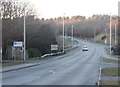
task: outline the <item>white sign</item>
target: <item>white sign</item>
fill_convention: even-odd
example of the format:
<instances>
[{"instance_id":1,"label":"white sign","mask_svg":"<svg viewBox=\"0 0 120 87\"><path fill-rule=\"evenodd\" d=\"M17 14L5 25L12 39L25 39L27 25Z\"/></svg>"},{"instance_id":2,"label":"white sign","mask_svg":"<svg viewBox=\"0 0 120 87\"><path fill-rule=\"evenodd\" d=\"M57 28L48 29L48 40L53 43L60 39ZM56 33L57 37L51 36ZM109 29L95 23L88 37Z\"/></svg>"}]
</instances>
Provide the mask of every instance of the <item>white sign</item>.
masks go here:
<instances>
[{"instance_id":1,"label":"white sign","mask_svg":"<svg viewBox=\"0 0 120 87\"><path fill-rule=\"evenodd\" d=\"M23 42L21 41L15 41L13 44L14 47L22 47L23 46Z\"/></svg>"},{"instance_id":2,"label":"white sign","mask_svg":"<svg viewBox=\"0 0 120 87\"><path fill-rule=\"evenodd\" d=\"M58 50L58 45L51 45L51 50Z\"/></svg>"}]
</instances>

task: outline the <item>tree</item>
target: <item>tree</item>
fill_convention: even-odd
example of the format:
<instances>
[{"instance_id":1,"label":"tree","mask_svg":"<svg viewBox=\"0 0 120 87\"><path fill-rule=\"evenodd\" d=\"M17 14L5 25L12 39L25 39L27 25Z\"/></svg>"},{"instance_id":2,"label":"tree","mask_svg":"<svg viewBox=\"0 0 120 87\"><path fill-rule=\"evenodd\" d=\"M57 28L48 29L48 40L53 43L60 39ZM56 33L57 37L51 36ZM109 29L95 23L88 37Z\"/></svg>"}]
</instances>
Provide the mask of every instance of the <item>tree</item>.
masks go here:
<instances>
[{"instance_id":1,"label":"tree","mask_svg":"<svg viewBox=\"0 0 120 87\"><path fill-rule=\"evenodd\" d=\"M27 15L31 15L35 14L35 9L34 11L31 7L30 9L29 3L25 3L24 5L24 2L19 2L19 0L11 0L5 1L7 0L1 0L0 3L0 7L1 5L0 9L2 13L2 40L3 44L2 42L3 52L3 57L5 57L6 59L7 55L7 50L8 46L10 46L12 44L13 40L22 40L21 38L22 34L21 34L23 27L22 28L23 24L23 19L24 11L26 11L26 17ZM22 27L21 25L22 23ZM17 33L17 37L16 35ZM19 31L21 32L18 32Z\"/></svg>"},{"instance_id":2,"label":"tree","mask_svg":"<svg viewBox=\"0 0 120 87\"><path fill-rule=\"evenodd\" d=\"M36 10L33 8L31 8L31 4L28 2L24 3L23 1L19 2L19 0L15 0L7 1L1 0L0 5L1 5L1 9L3 14L3 18L7 18L11 19L19 17L22 17L24 14L24 10L26 13L26 15L36 15Z\"/></svg>"}]
</instances>

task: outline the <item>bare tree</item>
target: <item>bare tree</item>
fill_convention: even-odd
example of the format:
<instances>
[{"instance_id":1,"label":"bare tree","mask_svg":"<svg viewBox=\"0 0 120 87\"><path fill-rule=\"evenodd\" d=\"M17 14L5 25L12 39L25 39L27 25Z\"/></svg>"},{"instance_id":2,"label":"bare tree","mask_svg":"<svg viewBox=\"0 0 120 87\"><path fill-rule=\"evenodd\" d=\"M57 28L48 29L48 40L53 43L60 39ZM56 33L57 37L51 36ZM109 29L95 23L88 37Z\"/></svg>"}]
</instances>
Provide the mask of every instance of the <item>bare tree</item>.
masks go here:
<instances>
[{"instance_id":1,"label":"bare tree","mask_svg":"<svg viewBox=\"0 0 120 87\"><path fill-rule=\"evenodd\" d=\"M3 54L5 58L7 55L7 46L10 46L12 42L12 40L18 38L16 39L21 39L21 35L23 35L18 31L23 31L20 29L24 29L20 26L22 22L23 25L23 18L22 16L24 15L24 11L26 12L26 16L31 15L35 15L35 11L33 7L32 9L33 6L29 6L32 5L28 2L24 3L23 1L19 2L19 0L6 0L8 1L4 0L1 0L0 3L0 9L2 13L2 42L3 42L2 46L4 50L3 49ZM19 26L16 26L17 25ZM18 35L15 35L16 34Z\"/></svg>"},{"instance_id":2,"label":"bare tree","mask_svg":"<svg viewBox=\"0 0 120 87\"><path fill-rule=\"evenodd\" d=\"M24 10L26 13L26 15L36 15L36 10L33 8L31 7L33 7L32 4L31 4L28 2L22 2L24 1L19 2L19 0L15 0L7 1L2 0L0 1L1 9L3 14L3 18L7 18L11 19L23 16L24 14Z\"/></svg>"}]
</instances>

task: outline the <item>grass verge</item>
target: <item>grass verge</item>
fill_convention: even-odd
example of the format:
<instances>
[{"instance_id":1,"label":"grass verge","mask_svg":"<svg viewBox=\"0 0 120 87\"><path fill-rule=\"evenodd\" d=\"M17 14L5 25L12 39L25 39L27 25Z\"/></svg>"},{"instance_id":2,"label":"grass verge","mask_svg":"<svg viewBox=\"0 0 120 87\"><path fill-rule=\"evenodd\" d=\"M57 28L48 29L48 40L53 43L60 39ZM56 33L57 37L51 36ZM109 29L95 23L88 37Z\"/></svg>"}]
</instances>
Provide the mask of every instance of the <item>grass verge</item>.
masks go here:
<instances>
[{"instance_id":1,"label":"grass verge","mask_svg":"<svg viewBox=\"0 0 120 87\"><path fill-rule=\"evenodd\" d=\"M16 65L23 64L23 63L22 59L21 61L19 61L10 60L8 61L3 61L2 64L3 67ZM24 63L28 63L26 62L24 62Z\"/></svg>"},{"instance_id":2,"label":"grass verge","mask_svg":"<svg viewBox=\"0 0 120 87\"><path fill-rule=\"evenodd\" d=\"M120 60L115 60L106 58L102 58L101 62L102 60L102 62L111 63L119 63L120 61Z\"/></svg>"},{"instance_id":3,"label":"grass verge","mask_svg":"<svg viewBox=\"0 0 120 87\"><path fill-rule=\"evenodd\" d=\"M112 56L115 58L120 59L120 55L114 55L116 56Z\"/></svg>"},{"instance_id":4,"label":"grass verge","mask_svg":"<svg viewBox=\"0 0 120 87\"><path fill-rule=\"evenodd\" d=\"M120 76L120 73L117 72L120 72L120 68L116 67L111 67L109 68L103 68L102 70L102 74L108 76Z\"/></svg>"},{"instance_id":5,"label":"grass verge","mask_svg":"<svg viewBox=\"0 0 120 87\"><path fill-rule=\"evenodd\" d=\"M72 40L67 38L65 38L64 41L65 49L71 48ZM58 46L59 49L62 49L63 45L63 38L61 37L57 37L56 39ZM75 44L75 41L74 42Z\"/></svg>"},{"instance_id":6,"label":"grass verge","mask_svg":"<svg viewBox=\"0 0 120 87\"><path fill-rule=\"evenodd\" d=\"M100 85L111 85L110 87L116 87L116 86L112 86L112 85L119 85L119 87L120 87L120 84L119 84L120 83L120 81L117 80L100 80ZM117 87L118 87L118 86Z\"/></svg>"},{"instance_id":7,"label":"grass verge","mask_svg":"<svg viewBox=\"0 0 120 87\"><path fill-rule=\"evenodd\" d=\"M63 39L62 37L57 37L57 39L56 39L58 43L58 45L61 45L59 46L63 45ZM67 38L64 39L66 41L64 42L65 44L66 47L67 45L72 43L72 40Z\"/></svg>"}]
</instances>

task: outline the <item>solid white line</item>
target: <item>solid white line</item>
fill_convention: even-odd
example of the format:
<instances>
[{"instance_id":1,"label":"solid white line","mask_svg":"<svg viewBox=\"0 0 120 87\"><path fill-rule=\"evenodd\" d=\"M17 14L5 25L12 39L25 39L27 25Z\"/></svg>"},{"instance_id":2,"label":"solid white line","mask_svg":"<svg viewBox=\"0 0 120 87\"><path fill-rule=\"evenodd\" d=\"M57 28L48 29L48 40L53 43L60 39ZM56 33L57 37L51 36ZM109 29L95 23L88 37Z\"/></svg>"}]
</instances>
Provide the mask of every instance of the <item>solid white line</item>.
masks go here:
<instances>
[{"instance_id":1,"label":"solid white line","mask_svg":"<svg viewBox=\"0 0 120 87\"><path fill-rule=\"evenodd\" d=\"M99 71L99 76L98 81L98 85L100 85L101 76L101 72L102 68L100 68Z\"/></svg>"},{"instance_id":2,"label":"solid white line","mask_svg":"<svg viewBox=\"0 0 120 87\"><path fill-rule=\"evenodd\" d=\"M53 73L54 75L55 73L55 72L51 70L49 72Z\"/></svg>"},{"instance_id":3,"label":"solid white line","mask_svg":"<svg viewBox=\"0 0 120 87\"><path fill-rule=\"evenodd\" d=\"M37 77L37 78L26 81L25 83L29 83L33 81L41 78L42 77Z\"/></svg>"}]
</instances>

